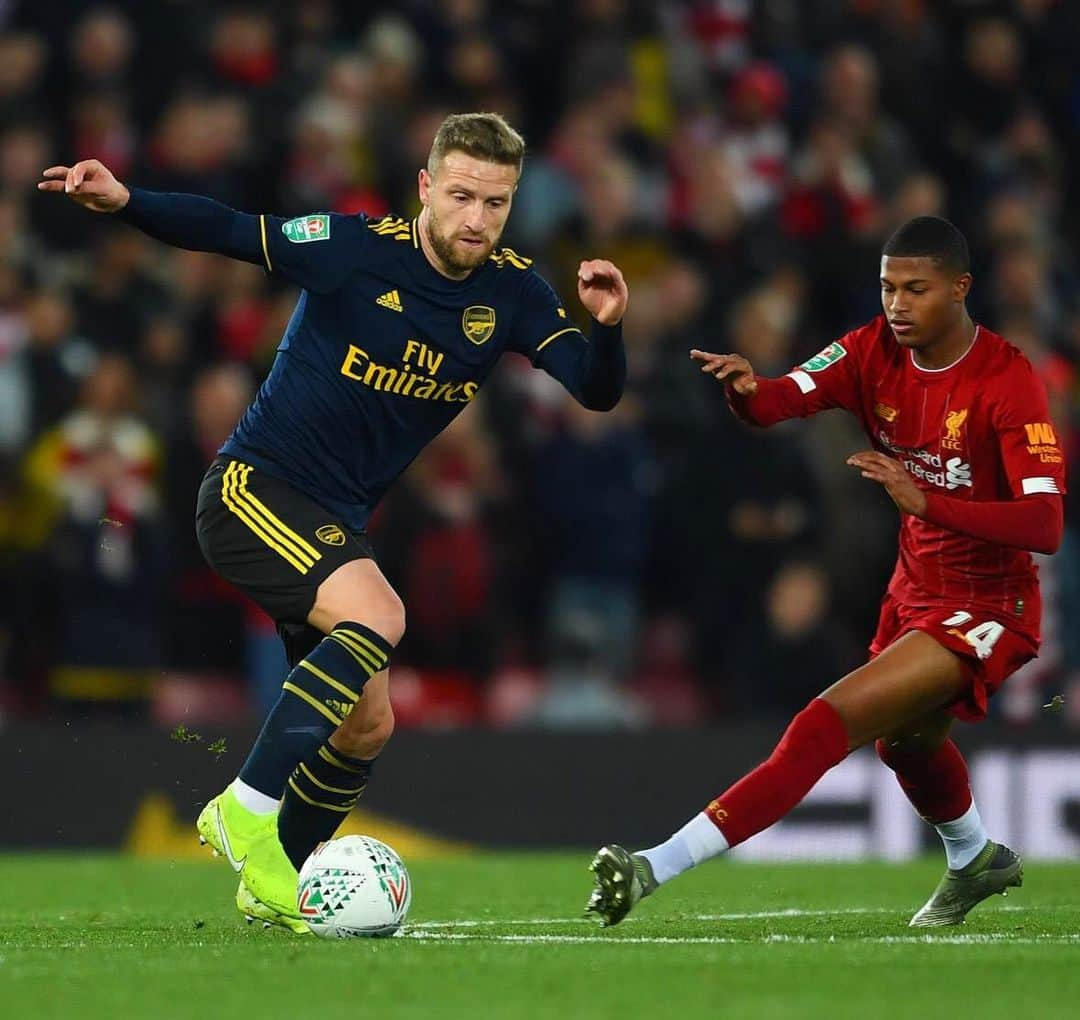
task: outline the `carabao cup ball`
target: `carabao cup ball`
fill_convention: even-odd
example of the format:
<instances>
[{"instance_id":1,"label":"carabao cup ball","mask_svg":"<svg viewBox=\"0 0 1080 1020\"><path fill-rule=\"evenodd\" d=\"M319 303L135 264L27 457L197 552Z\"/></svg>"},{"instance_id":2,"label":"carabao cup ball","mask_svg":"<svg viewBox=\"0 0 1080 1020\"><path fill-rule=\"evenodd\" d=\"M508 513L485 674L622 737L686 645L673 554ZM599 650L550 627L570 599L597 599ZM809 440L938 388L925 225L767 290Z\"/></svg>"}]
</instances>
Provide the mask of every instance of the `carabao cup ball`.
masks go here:
<instances>
[{"instance_id":1,"label":"carabao cup ball","mask_svg":"<svg viewBox=\"0 0 1080 1020\"><path fill-rule=\"evenodd\" d=\"M300 871L298 886L298 903L300 915L316 935L326 938L343 938L386 937L396 934L406 917L411 903L411 880L401 859L391 847L371 837L351 835L327 842L310 855Z\"/></svg>"}]
</instances>

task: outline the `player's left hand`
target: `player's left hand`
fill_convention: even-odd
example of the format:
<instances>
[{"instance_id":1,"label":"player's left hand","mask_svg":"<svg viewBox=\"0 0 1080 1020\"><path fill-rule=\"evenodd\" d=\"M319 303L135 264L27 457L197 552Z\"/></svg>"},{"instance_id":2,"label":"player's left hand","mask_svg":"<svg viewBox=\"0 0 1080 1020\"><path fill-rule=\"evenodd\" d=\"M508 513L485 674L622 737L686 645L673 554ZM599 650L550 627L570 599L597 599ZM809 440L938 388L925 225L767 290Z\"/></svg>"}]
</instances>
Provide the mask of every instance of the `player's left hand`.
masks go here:
<instances>
[{"instance_id":1,"label":"player's left hand","mask_svg":"<svg viewBox=\"0 0 1080 1020\"><path fill-rule=\"evenodd\" d=\"M629 295L627 286L620 270L611 262L604 260L591 260L580 263L578 275L578 291L580 300L592 317L602 324L610 326L620 322L626 310Z\"/></svg>"},{"instance_id":2,"label":"player's left hand","mask_svg":"<svg viewBox=\"0 0 1080 1020\"><path fill-rule=\"evenodd\" d=\"M925 493L917 486L913 478L900 462L880 452L871 450L854 454L847 459L848 464L861 470L862 477L881 483L900 511L921 518L926 512L927 501Z\"/></svg>"}]
</instances>

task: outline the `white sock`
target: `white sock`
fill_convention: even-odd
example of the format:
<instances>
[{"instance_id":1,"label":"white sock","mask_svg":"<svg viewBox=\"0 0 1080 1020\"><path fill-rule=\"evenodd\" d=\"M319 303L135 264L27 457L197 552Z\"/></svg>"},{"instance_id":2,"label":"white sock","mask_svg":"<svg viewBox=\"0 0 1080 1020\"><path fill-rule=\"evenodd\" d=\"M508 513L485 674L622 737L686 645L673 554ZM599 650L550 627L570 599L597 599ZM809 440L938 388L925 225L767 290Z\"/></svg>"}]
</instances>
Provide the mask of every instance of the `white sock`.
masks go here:
<instances>
[{"instance_id":1,"label":"white sock","mask_svg":"<svg viewBox=\"0 0 1080 1020\"><path fill-rule=\"evenodd\" d=\"M275 813L279 810L279 800L257 790L237 777L231 784L232 791L241 805L253 813L261 815Z\"/></svg>"},{"instance_id":2,"label":"white sock","mask_svg":"<svg viewBox=\"0 0 1080 1020\"><path fill-rule=\"evenodd\" d=\"M989 839L973 800L971 805L965 813L955 820L936 824L935 827L943 842L947 858L948 867L953 870L958 870L971 863L985 847Z\"/></svg>"},{"instance_id":3,"label":"white sock","mask_svg":"<svg viewBox=\"0 0 1080 1020\"><path fill-rule=\"evenodd\" d=\"M705 813L699 813L665 842L639 853L649 861L657 882L661 884L692 868L703 861L716 856L728 849L729 844L719 829Z\"/></svg>"}]
</instances>

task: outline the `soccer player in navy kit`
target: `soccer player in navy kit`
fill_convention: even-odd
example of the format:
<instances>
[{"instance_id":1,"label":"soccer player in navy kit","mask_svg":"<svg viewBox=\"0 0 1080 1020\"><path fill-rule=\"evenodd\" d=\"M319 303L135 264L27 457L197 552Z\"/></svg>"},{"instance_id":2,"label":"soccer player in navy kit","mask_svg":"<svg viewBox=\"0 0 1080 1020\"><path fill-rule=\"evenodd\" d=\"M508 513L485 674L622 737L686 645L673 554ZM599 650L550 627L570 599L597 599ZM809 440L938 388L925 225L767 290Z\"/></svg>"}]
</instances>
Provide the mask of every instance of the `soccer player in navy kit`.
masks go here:
<instances>
[{"instance_id":1,"label":"soccer player in navy kit","mask_svg":"<svg viewBox=\"0 0 1080 1020\"><path fill-rule=\"evenodd\" d=\"M521 171L524 141L500 116L486 113L449 116L440 127L418 182L423 211L414 220L319 213L292 219L240 213L206 198L129 189L96 159L46 169L40 190L65 194L92 211L112 213L163 242L253 262L303 288L269 375L203 480L198 499L197 532L206 558L221 575L251 596L276 619L292 669L238 778L203 808L197 823L201 839L227 858L241 877L236 902L245 915L306 932L296 901L297 869L319 842L329 839L363 790L373 761L393 732L387 666L405 627L403 604L379 570L363 532L369 515L387 488L431 439L470 403L504 350L520 352L561 382L584 407L609 411L621 397L626 372L620 325L629 295L620 270L602 259L580 264L578 295L593 319L588 340L573 323L550 286L513 249L497 248Z\"/></svg>"}]
</instances>

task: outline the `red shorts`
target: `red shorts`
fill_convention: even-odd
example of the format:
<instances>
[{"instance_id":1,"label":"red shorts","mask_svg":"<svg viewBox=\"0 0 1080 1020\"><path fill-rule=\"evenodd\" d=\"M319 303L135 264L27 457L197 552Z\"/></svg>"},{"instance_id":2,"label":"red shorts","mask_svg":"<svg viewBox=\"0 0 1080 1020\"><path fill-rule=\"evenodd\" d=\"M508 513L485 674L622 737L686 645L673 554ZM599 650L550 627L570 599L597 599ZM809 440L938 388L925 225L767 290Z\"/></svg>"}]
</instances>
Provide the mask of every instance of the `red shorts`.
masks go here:
<instances>
[{"instance_id":1,"label":"red shorts","mask_svg":"<svg viewBox=\"0 0 1080 1020\"><path fill-rule=\"evenodd\" d=\"M889 593L883 599L877 632L870 646L871 659L906 633L913 631L922 631L964 660L971 685L969 692L951 706L952 713L960 719L976 721L985 717L989 699L1012 673L1038 654L1039 642L1033 635L1012 629L992 617L965 609L914 607L901 604Z\"/></svg>"}]
</instances>

